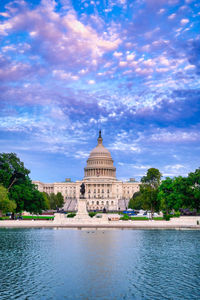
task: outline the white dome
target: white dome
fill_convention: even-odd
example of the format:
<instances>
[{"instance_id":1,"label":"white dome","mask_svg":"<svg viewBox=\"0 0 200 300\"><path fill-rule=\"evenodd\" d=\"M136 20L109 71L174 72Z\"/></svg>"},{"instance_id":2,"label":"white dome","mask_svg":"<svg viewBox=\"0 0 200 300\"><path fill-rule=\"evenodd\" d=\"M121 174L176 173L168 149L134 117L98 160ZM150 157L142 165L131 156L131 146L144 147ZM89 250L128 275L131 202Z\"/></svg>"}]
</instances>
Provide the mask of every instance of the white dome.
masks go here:
<instances>
[{"instance_id":1,"label":"white dome","mask_svg":"<svg viewBox=\"0 0 200 300\"><path fill-rule=\"evenodd\" d=\"M85 178L103 177L114 178L116 177L116 169L113 165L113 161L110 153L108 149L107 149L102 145L103 140L101 136L101 131L99 131L98 144L91 152L87 161L87 165L84 170L85 170Z\"/></svg>"},{"instance_id":2,"label":"white dome","mask_svg":"<svg viewBox=\"0 0 200 300\"><path fill-rule=\"evenodd\" d=\"M102 144L98 144L91 152L89 158L96 158L94 157L100 158L104 157L108 158L112 158L110 153L108 149L105 148Z\"/></svg>"}]
</instances>

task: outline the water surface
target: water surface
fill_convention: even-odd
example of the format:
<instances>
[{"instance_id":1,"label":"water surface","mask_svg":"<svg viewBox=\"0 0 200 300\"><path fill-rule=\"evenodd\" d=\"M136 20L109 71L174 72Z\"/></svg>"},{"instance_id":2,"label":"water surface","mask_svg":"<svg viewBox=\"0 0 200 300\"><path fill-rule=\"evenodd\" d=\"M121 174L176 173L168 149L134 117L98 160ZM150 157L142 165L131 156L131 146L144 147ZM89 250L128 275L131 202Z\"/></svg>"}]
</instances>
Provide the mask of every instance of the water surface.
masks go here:
<instances>
[{"instance_id":1,"label":"water surface","mask_svg":"<svg viewBox=\"0 0 200 300\"><path fill-rule=\"evenodd\" d=\"M39 229L0 229L0 300L25 299L43 299L47 300L54 299L78 299L82 300L99 299L153 299L178 299L185 300L200 299L200 231L152 230L99 230Z\"/></svg>"}]
</instances>

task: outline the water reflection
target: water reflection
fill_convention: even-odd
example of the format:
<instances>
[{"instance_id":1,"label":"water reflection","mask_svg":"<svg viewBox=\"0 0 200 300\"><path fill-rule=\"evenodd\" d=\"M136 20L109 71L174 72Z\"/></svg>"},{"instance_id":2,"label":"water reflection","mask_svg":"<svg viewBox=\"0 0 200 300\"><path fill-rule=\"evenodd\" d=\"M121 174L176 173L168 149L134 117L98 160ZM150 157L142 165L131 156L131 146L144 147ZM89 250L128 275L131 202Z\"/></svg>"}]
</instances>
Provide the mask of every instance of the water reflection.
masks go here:
<instances>
[{"instance_id":1,"label":"water reflection","mask_svg":"<svg viewBox=\"0 0 200 300\"><path fill-rule=\"evenodd\" d=\"M199 299L200 292L200 245L200 231L129 230L63 230L41 229L0 229L0 299L96 299Z\"/></svg>"}]
</instances>

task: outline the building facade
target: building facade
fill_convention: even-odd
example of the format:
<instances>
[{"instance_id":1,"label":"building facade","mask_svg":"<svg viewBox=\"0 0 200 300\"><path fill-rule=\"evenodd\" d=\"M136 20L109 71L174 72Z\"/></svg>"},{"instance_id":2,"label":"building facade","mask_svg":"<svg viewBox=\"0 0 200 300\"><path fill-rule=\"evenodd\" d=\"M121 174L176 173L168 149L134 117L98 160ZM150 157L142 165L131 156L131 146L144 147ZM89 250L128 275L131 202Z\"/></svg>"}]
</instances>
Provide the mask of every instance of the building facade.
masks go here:
<instances>
[{"instance_id":1,"label":"building facade","mask_svg":"<svg viewBox=\"0 0 200 300\"><path fill-rule=\"evenodd\" d=\"M133 178L126 182L121 181L116 179L116 169L113 164L113 160L109 151L104 147L101 132L99 130L98 144L91 152L87 160L87 164L84 170L84 178L79 181L73 182L68 178L65 182L45 183L38 181L32 181L37 187L39 191L49 193L47 194L61 192L65 201L64 209L69 211L76 210L78 201L80 197L80 186L83 182L85 185L85 196L88 210L103 210L104 208L109 211L117 211L126 209L129 201L135 192L139 191L139 187L140 183L135 181Z\"/></svg>"}]
</instances>

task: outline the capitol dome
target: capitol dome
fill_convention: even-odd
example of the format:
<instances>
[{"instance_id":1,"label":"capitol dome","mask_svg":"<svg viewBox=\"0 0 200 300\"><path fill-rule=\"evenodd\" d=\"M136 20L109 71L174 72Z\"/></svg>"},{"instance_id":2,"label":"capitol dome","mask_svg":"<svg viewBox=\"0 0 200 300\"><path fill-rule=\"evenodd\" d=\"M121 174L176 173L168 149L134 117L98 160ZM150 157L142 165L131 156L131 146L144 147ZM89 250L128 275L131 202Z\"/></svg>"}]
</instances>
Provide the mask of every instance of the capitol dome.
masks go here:
<instances>
[{"instance_id":1,"label":"capitol dome","mask_svg":"<svg viewBox=\"0 0 200 300\"><path fill-rule=\"evenodd\" d=\"M99 136L97 140L98 142L97 146L92 150L87 161L87 165L84 169L85 175L84 179L101 178L112 178L112 179L116 178L116 169L113 165L113 160L110 153L108 149L106 149L103 145L103 140L101 135L101 131L99 131Z\"/></svg>"}]
</instances>

